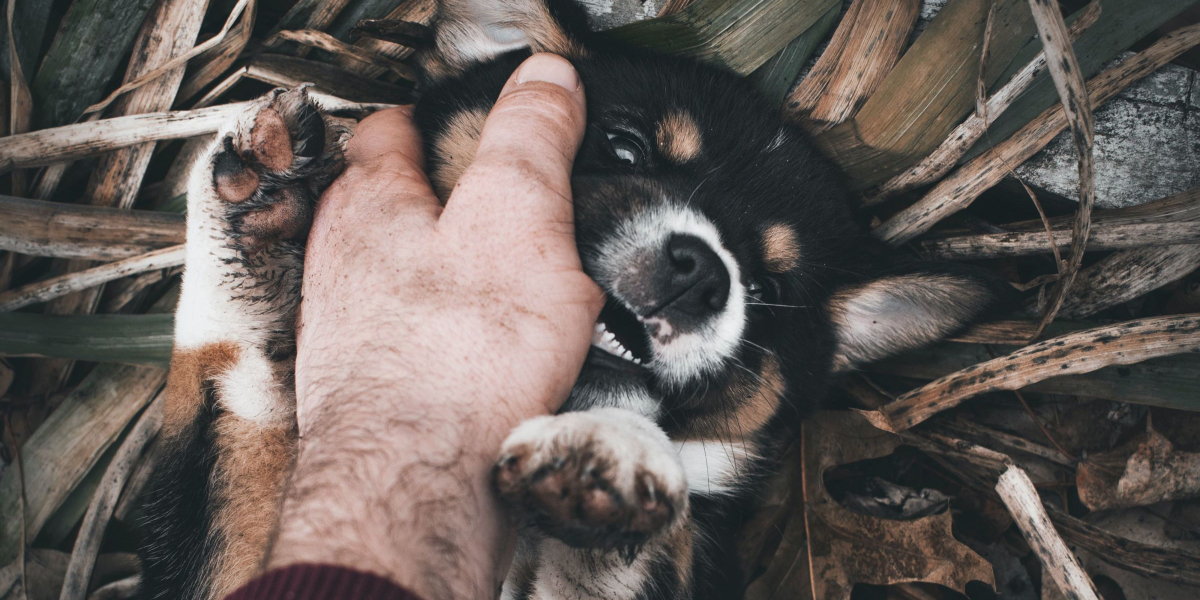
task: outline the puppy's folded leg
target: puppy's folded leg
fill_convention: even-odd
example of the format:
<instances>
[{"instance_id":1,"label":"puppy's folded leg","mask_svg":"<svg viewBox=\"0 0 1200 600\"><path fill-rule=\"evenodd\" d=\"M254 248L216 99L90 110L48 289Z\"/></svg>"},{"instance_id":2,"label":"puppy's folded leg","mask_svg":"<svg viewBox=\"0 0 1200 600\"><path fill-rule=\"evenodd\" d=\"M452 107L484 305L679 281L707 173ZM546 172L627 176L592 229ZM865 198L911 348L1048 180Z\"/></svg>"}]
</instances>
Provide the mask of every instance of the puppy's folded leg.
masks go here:
<instances>
[{"instance_id":1,"label":"puppy's folded leg","mask_svg":"<svg viewBox=\"0 0 1200 600\"><path fill-rule=\"evenodd\" d=\"M505 441L492 478L500 497L524 527L529 539L523 540L517 568L513 569L503 591L506 599L592 598L614 600L641 598L687 598L691 579L692 539L687 484L681 462L664 432L648 418L625 409L606 408L534 418L521 424Z\"/></svg>"},{"instance_id":2,"label":"puppy's folded leg","mask_svg":"<svg viewBox=\"0 0 1200 600\"><path fill-rule=\"evenodd\" d=\"M275 523L279 494L292 457L295 440L294 339L305 241L316 199L341 169L341 131L327 122L303 88L275 91L252 103L247 112L228 125L194 169L188 188L187 256L179 306L163 430L159 442L166 452L146 497L147 538L143 551L143 596L150 598L220 598L259 572Z\"/></svg>"}]
</instances>

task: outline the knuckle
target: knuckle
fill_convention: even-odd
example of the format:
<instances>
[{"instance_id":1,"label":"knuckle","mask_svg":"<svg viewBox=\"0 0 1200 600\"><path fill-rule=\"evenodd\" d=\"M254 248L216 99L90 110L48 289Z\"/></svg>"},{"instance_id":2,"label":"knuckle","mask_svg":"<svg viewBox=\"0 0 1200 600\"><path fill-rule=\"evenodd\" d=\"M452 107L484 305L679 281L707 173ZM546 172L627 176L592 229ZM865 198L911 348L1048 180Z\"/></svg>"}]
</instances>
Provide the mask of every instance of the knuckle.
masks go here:
<instances>
[{"instance_id":1,"label":"knuckle","mask_svg":"<svg viewBox=\"0 0 1200 600\"><path fill-rule=\"evenodd\" d=\"M527 156L516 154L486 156L475 162L463 175L460 185L465 188L478 186L482 189L504 189L515 195L521 195L559 188L558 179L554 175L551 166L545 161L539 161Z\"/></svg>"},{"instance_id":2,"label":"knuckle","mask_svg":"<svg viewBox=\"0 0 1200 600\"><path fill-rule=\"evenodd\" d=\"M371 164L350 165L341 178L362 185L382 190L409 189L421 189L429 186L426 175L410 161L386 155L381 155Z\"/></svg>"},{"instance_id":3,"label":"knuckle","mask_svg":"<svg viewBox=\"0 0 1200 600\"><path fill-rule=\"evenodd\" d=\"M512 91L498 100L491 112L491 118L508 121L508 119L541 121L567 131L578 121L582 119L580 107L566 91L555 85L522 87Z\"/></svg>"}]
</instances>

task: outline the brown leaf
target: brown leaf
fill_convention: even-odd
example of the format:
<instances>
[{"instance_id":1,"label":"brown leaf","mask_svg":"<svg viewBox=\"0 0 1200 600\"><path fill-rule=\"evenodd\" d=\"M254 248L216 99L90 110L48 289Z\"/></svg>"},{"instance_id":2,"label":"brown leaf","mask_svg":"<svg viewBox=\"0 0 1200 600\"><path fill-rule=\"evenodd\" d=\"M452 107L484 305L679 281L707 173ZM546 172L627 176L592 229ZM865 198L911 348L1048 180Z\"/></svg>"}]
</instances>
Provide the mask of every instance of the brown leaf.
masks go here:
<instances>
[{"instance_id":1,"label":"brown leaf","mask_svg":"<svg viewBox=\"0 0 1200 600\"><path fill-rule=\"evenodd\" d=\"M1148 505L1164 501L1200 497L1200 453L1178 451L1168 439L1150 427L1144 440L1138 443L1132 454L1119 450L1092 457L1080 464L1077 471L1077 484L1081 500L1092 510L1100 510ZM1122 470L1119 460L1128 455Z\"/></svg>"},{"instance_id":2,"label":"brown leaf","mask_svg":"<svg viewBox=\"0 0 1200 600\"><path fill-rule=\"evenodd\" d=\"M803 503L795 502L775 558L763 575L751 583L745 596L749 600L788 598L831 600L848 599L855 583L886 585L907 582L930 582L961 590L972 579L994 584L993 569L988 562L952 536L949 512L909 521L895 521L854 513L839 505L824 487L823 473L834 466L888 455L902 443L899 436L876 429L856 413L822 412L803 425L800 465L789 463L792 468L802 467Z\"/></svg>"}]
</instances>

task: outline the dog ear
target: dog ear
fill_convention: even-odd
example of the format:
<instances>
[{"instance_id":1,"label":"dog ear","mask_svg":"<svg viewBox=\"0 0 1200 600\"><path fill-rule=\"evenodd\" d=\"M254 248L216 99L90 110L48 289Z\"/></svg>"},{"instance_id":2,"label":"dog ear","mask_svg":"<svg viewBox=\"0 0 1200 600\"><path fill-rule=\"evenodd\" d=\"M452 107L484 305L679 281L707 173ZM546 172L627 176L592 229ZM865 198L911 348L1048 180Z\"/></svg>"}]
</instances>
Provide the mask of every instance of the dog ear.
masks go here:
<instances>
[{"instance_id":1,"label":"dog ear","mask_svg":"<svg viewBox=\"0 0 1200 600\"><path fill-rule=\"evenodd\" d=\"M833 294L828 307L833 321L836 338L834 370L839 372L849 370L859 365L929 344L956 333L982 317L1001 312L1012 304L1015 294L1011 286L987 270L959 265L915 265L893 270L874 279L844 287Z\"/></svg>"},{"instance_id":2,"label":"dog ear","mask_svg":"<svg viewBox=\"0 0 1200 600\"><path fill-rule=\"evenodd\" d=\"M435 79L458 74L472 65L514 50L528 49L532 52L550 52L570 59L584 56L587 52L580 40L587 31L587 18L582 9L568 0L438 0L438 13L434 21L434 47L423 50L421 58L427 74Z\"/></svg>"}]
</instances>

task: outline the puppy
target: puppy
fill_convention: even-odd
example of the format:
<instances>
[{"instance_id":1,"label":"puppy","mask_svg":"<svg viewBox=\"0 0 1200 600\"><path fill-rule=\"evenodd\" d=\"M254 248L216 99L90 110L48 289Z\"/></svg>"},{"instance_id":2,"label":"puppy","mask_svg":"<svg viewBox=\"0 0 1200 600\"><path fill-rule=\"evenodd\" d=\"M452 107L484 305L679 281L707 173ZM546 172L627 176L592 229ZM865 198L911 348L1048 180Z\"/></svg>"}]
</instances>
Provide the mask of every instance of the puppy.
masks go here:
<instances>
[{"instance_id":1,"label":"puppy","mask_svg":"<svg viewBox=\"0 0 1200 600\"><path fill-rule=\"evenodd\" d=\"M841 174L743 79L701 64L614 45L589 32L579 8L557 0L447 0L441 4L429 46L418 54L425 73L415 118L424 135L431 180L444 199L472 159L485 116L509 75L531 52L552 51L573 61L587 89L588 129L572 173L577 239L585 270L608 294L587 362L561 413L523 422L504 442L493 471L494 488L522 528L522 542L501 596L507 599L595 598L622 599L738 598L743 590L732 539L795 424L822 404L832 377L857 365L938 340L996 308L1007 286L980 269L904 262L853 222ZM269 93L225 129L193 174L188 196L188 254L179 307L163 435L168 454L148 495L144 588L152 598L218 598L258 574L276 518L282 482L294 451L293 333L305 239L314 201L340 170L343 133L301 89Z\"/></svg>"}]
</instances>

